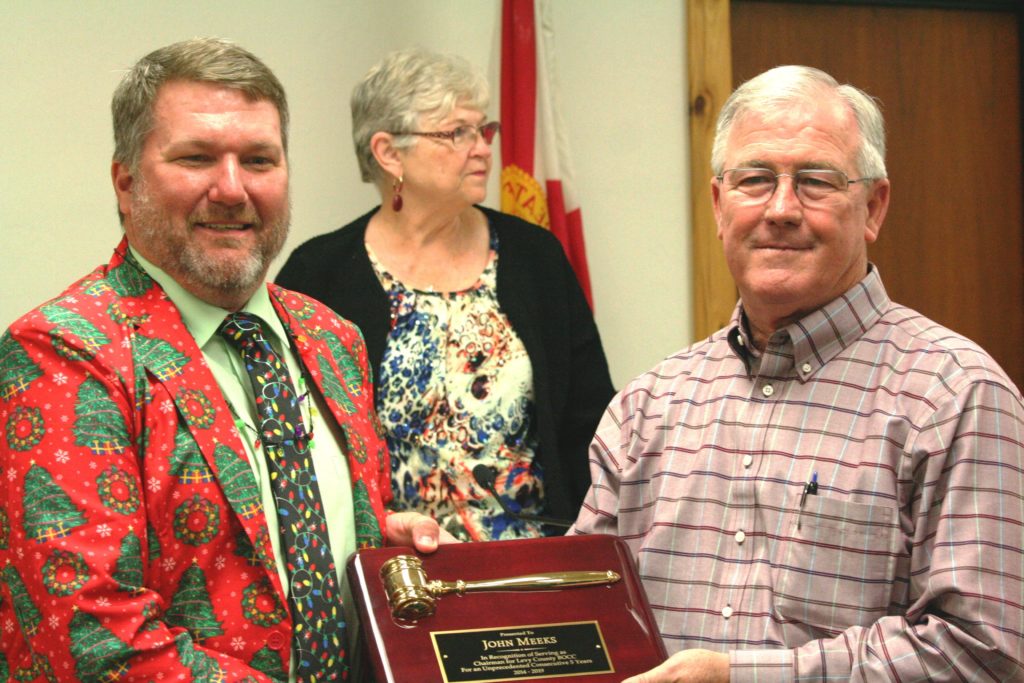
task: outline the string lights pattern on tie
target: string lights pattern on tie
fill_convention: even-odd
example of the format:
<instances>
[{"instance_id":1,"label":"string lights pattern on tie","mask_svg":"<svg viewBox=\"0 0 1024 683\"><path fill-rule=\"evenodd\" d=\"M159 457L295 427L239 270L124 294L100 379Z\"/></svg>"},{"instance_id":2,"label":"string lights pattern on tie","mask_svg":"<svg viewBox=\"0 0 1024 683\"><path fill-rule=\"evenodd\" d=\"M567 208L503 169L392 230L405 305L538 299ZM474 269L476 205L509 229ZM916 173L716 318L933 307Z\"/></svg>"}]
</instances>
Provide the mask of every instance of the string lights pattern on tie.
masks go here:
<instances>
[{"instance_id":1,"label":"string lights pattern on tie","mask_svg":"<svg viewBox=\"0 0 1024 683\"><path fill-rule=\"evenodd\" d=\"M318 483L309 448L310 436L302 420L300 401L286 367L264 336L260 318L244 312L228 315L218 332L239 352L254 391L260 440L265 452L276 503L281 538L289 581L289 600L293 623L293 644L297 662L296 674L299 681L340 681L349 678L344 652L345 624L335 564L330 547Z\"/></svg>"}]
</instances>

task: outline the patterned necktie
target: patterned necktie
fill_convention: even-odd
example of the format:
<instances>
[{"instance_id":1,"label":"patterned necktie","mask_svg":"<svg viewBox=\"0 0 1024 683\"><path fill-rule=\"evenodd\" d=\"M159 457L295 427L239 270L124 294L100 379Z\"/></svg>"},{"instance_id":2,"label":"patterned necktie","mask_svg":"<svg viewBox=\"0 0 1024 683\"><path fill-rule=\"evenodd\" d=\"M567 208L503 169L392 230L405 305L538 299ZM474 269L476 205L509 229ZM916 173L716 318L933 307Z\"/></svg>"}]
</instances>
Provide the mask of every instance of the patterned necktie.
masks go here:
<instances>
[{"instance_id":1,"label":"patterned necktie","mask_svg":"<svg viewBox=\"0 0 1024 683\"><path fill-rule=\"evenodd\" d=\"M299 400L285 365L263 335L259 317L240 312L227 316L219 331L240 354L253 388L259 424L259 432L266 456L277 509L282 548L285 553L293 628L293 645L297 660L298 681L347 681L348 669L344 651L345 627L341 597L317 480L309 447L310 438L302 422Z\"/></svg>"}]
</instances>

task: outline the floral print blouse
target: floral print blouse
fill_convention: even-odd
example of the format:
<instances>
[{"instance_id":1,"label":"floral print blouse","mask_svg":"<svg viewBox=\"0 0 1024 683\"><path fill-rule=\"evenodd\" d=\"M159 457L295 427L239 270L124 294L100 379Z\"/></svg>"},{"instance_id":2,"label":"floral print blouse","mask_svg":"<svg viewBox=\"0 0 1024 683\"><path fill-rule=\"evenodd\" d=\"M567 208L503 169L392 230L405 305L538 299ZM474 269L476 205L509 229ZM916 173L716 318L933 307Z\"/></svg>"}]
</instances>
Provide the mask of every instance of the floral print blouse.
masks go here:
<instances>
[{"instance_id":1,"label":"floral print blouse","mask_svg":"<svg viewBox=\"0 0 1024 683\"><path fill-rule=\"evenodd\" d=\"M377 409L386 433L391 456L393 509L423 511L460 540L475 541L541 536L539 525L511 518L473 477L473 468L484 463L496 473L495 488L511 510L526 514L539 514L544 482L534 455L532 367L525 348L497 303L496 278L499 244L492 228L489 261L476 283L467 289L448 293L412 289L390 275L366 244L372 266L390 301L391 327L379 372Z\"/></svg>"}]
</instances>

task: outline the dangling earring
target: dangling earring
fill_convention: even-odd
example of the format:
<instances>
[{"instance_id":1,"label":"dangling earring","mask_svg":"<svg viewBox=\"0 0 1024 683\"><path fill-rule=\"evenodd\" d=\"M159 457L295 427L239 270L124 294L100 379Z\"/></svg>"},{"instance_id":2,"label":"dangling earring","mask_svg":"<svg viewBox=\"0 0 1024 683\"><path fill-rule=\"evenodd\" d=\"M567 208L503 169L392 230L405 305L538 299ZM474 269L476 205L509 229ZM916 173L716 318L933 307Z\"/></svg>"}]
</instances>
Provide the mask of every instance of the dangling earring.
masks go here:
<instances>
[{"instance_id":1,"label":"dangling earring","mask_svg":"<svg viewBox=\"0 0 1024 683\"><path fill-rule=\"evenodd\" d=\"M398 176L393 183L393 195L391 205L394 212L400 212L403 207L403 200L401 194L403 187L403 176Z\"/></svg>"}]
</instances>

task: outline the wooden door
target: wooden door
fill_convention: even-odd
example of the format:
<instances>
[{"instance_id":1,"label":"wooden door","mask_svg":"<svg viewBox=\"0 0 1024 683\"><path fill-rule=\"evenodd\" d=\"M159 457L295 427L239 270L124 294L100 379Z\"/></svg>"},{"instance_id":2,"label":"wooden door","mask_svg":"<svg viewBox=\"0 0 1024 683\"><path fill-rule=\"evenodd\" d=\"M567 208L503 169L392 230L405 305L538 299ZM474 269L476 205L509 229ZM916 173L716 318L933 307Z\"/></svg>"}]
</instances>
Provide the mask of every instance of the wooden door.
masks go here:
<instances>
[{"instance_id":1,"label":"wooden door","mask_svg":"<svg viewBox=\"0 0 1024 683\"><path fill-rule=\"evenodd\" d=\"M730 7L732 73L734 86L774 65L795 63L816 66L880 99L888 130L887 164L892 185L892 202L878 242L869 249L869 258L878 266L891 297L979 343L994 356L1020 388L1024 386L1024 223L1022 216L1021 62L1018 9L990 10L925 7L927 3L878 5L734 0ZM979 3L946 3L980 8Z\"/></svg>"}]
</instances>

